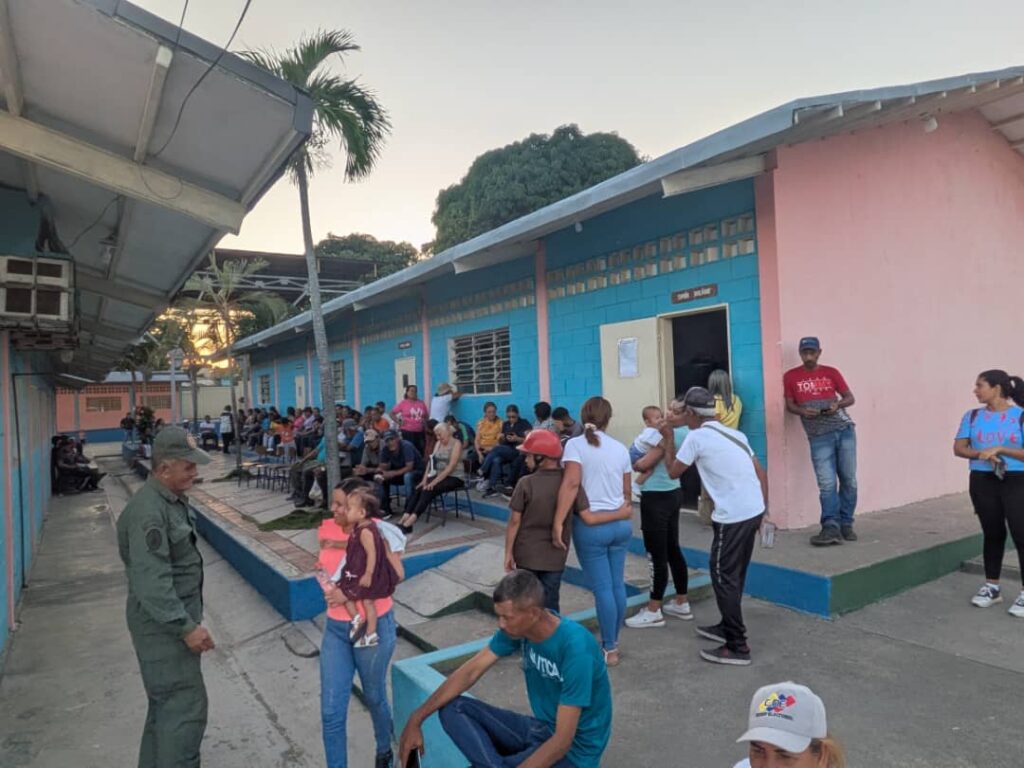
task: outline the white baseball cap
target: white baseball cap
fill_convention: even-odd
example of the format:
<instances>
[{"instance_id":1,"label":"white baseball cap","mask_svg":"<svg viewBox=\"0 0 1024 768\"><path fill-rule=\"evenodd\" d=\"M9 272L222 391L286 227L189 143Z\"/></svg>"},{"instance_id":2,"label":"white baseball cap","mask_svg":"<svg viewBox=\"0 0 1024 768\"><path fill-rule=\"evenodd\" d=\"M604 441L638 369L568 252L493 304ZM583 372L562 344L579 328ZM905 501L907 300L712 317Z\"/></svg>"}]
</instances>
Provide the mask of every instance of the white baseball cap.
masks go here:
<instances>
[{"instance_id":1,"label":"white baseball cap","mask_svg":"<svg viewBox=\"0 0 1024 768\"><path fill-rule=\"evenodd\" d=\"M822 700L807 687L790 681L761 687L755 694L750 705L748 729L737 741L742 742L763 742L778 747L791 753L798 754L807 750L813 739L824 739L827 735L826 711Z\"/></svg>"}]
</instances>

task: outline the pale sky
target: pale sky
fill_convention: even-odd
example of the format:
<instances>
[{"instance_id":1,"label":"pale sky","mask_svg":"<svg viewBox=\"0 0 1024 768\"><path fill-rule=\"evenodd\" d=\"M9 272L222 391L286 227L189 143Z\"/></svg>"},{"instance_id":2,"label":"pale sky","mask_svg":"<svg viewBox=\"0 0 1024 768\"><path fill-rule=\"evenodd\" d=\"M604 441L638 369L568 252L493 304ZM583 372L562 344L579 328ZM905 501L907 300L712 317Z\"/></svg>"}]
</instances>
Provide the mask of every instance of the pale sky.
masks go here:
<instances>
[{"instance_id":1,"label":"pale sky","mask_svg":"<svg viewBox=\"0 0 1024 768\"><path fill-rule=\"evenodd\" d=\"M437 191L459 180L479 153L575 121L584 132L614 131L652 158L776 105L801 97L991 70L1024 63L1020 3L1013 0L968 3L961 0L844 0L751 2L743 0L557 1L417 0L254 0L232 48L287 47L315 28L348 28L363 49L334 67L373 89L391 114L394 129L375 172L360 184L345 183L341 158L311 182L313 237L362 231L381 239L408 240L417 247L433 238L431 218ZM283 178L248 216L239 237L228 236L221 245L271 251L301 252L297 190ZM191 0L184 28L214 43L226 42L245 0ZM177 24L184 0L133 0L137 4Z\"/></svg>"}]
</instances>

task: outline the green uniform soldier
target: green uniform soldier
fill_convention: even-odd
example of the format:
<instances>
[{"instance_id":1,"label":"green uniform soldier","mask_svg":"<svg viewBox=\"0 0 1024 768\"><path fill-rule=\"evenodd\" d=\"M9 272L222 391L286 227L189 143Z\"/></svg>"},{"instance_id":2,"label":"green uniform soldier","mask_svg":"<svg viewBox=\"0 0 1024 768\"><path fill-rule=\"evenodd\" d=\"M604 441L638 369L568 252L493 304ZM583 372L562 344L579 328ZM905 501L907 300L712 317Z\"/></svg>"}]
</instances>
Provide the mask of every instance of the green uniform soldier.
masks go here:
<instances>
[{"instance_id":1,"label":"green uniform soldier","mask_svg":"<svg viewBox=\"0 0 1024 768\"><path fill-rule=\"evenodd\" d=\"M152 471L144 487L137 492L125 508L117 523L119 552L128 576L127 622L139 663L148 702L148 711L139 754L138 768L191 768L200 766L200 748L207 721L207 696L201 670L200 655L214 648L214 641L202 623L203 560L198 549L194 515L184 494L192 485L197 474L197 464L208 464L210 456L198 448L195 438L180 427L167 427L158 434L153 443Z\"/></svg>"}]
</instances>

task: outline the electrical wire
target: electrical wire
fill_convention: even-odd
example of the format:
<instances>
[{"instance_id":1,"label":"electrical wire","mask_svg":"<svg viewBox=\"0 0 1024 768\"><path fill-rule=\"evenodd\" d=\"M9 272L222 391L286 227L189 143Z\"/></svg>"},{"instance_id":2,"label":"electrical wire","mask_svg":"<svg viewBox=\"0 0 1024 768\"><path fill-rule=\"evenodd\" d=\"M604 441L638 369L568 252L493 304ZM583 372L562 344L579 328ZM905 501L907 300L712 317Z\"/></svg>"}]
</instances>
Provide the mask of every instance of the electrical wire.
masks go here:
<instances>
[{"instance_id":1,"label":"electrical wire","mask_svg":"<svg viewBox=\"0 0 1024 768\"><path fill-rule=\"evenodd\" d=\"M106 205L95 219L87 226L75 236L66 248L68 254L84 235L97 226L102 220L112 205L116 203L121 196L116 194Z\"/></svg>"},{"instance_id":2,"label":"electrical wire","mask_svg":"<svg viewBox=\"0 0 1024 768\"><path fill-rule=\"evenodd\" d=\"M151 157L156 158L168 147L179 127L185 107L193 94L205 79L219 63L230 47L250 7L252 0L246 0L245 4L230 36L227 42L200 77L187 93L180 106L171 131L167 138L158 150L152 153ZM184 11L181 19L184 20Z\"/></svg>"}]
</instances>

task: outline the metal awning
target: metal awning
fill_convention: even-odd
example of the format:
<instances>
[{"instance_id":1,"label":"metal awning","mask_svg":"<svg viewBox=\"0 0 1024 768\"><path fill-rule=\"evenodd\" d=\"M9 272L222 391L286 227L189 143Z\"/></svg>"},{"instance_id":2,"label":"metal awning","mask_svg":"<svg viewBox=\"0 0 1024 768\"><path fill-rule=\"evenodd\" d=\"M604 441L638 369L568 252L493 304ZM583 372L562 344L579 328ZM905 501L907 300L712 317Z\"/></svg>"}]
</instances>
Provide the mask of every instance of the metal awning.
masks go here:
<instances>
[{"instance_id":1,"label":"metal awning","mask_svg":"<svg viewBox=\"0 0 1024 768\"><path fill-rule=\"evenodd\" d=\"M0 0L0 90L4 111L0 111L0 184L23 189L30 200L37 202L76 264L82 344L63 370L99 380L178 292L185 280L227 232L237 233L245 215L285 169L288 157L309 137L313 107L307 94L230 54L224 55L191 96L178 117L182 102L222 50L128 3L117 0Z\"/></svg>"},{"instance_id":2,"label":"metal awning","mask_svg":"<svg viewBox=\"0 0 1024 768\"><path fill-rule=\"evenodd\" d=\"M445 274L456 274L531 255L539 238L652 194L679 194L756 175L766 170L765 153L780 145L790 145L900 121L939 118L945 113L977 110L1024 155L1024 65L999 71L971 74L919 83L798 99L724 129L458 245L323 305L324 316L359 310L416 292L420 284ZM308 312L235 343L233 349L238 353L260 348L308 329L312 323Z\"/></svg>"}]
</instances>

